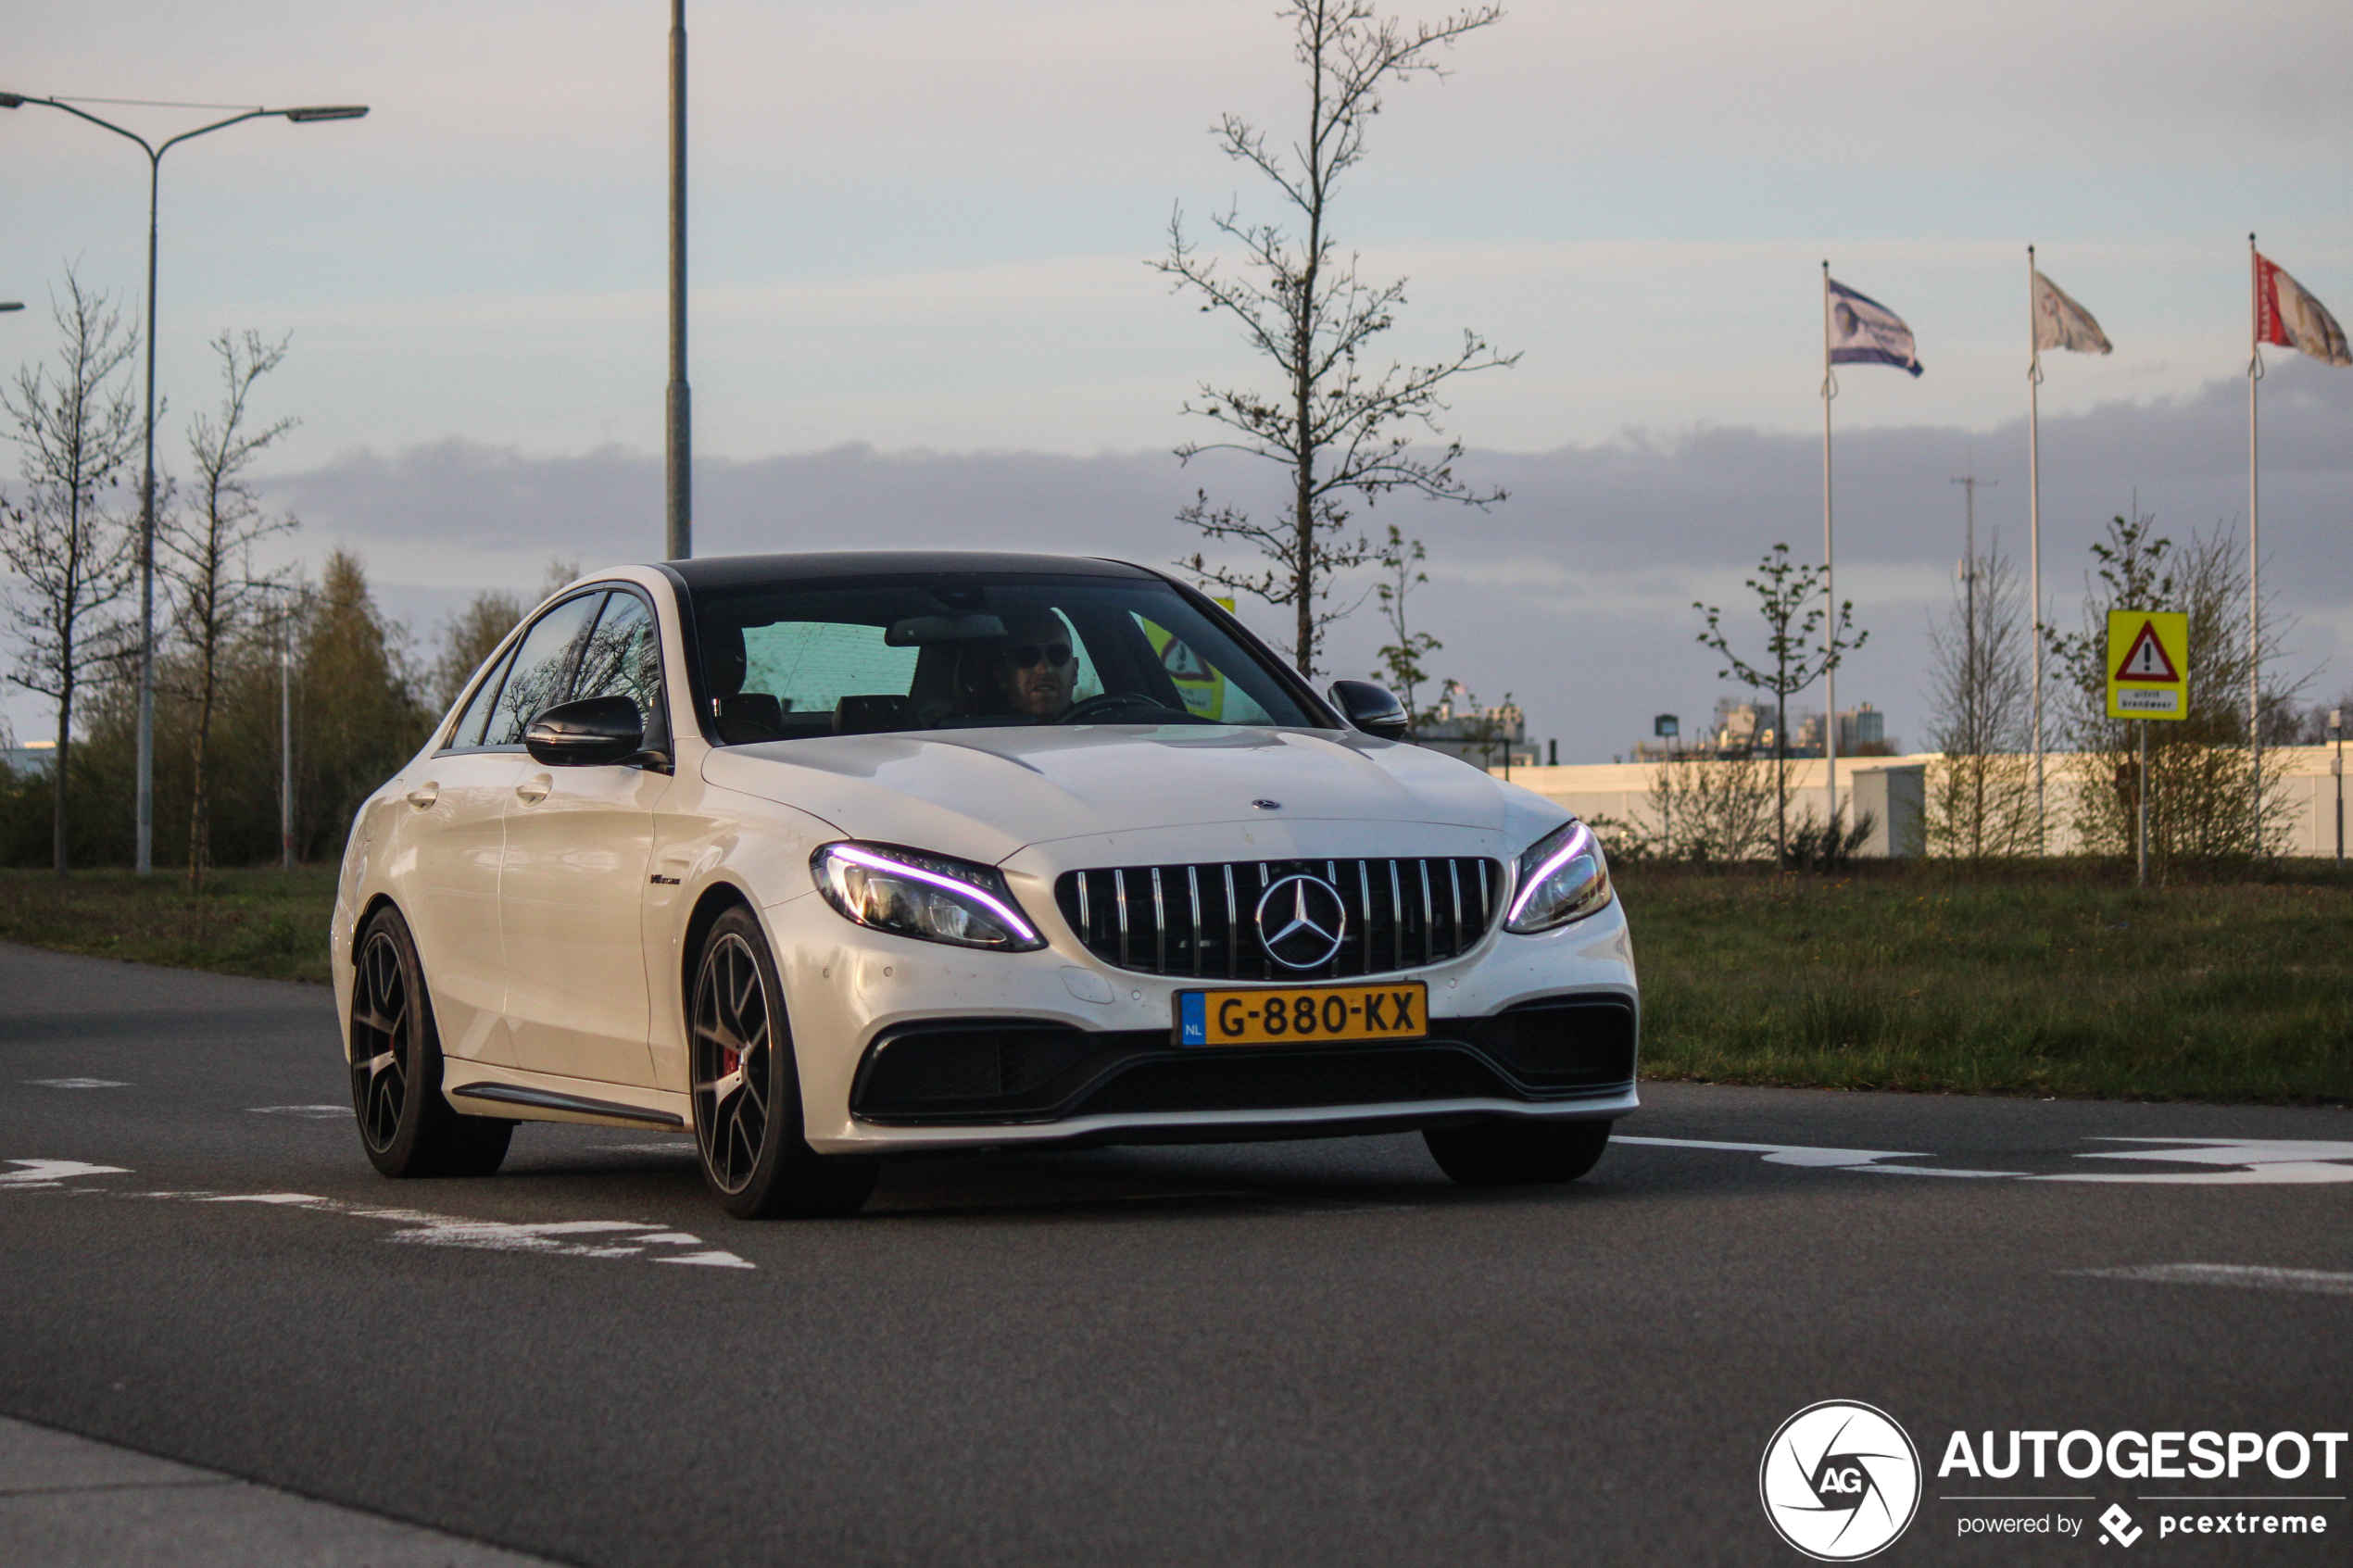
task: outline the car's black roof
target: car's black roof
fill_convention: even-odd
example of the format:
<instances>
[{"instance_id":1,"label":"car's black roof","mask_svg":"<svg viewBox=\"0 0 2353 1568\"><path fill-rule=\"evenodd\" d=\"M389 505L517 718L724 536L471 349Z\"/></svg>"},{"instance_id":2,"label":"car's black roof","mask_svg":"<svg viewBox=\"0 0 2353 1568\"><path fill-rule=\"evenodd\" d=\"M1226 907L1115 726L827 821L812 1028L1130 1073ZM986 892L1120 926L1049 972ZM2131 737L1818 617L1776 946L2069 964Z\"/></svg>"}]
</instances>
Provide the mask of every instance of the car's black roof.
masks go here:
<instances>
[{"instance_id":1,"label":"car's black roof","mask_svg":"<svg viewBox=\"0 0 2353 1568\"><path fill-rule=\"evenodd\" d=\"M661 566L691 590L723 589L779 582L805 582L911 574L963 575L991 573L1073 575L1150 580L1158 574L1131 564L1103 558L1013 553L924 550L885 551L877 550L709 557L662 562Z\"/></svg>"}]
</instances>

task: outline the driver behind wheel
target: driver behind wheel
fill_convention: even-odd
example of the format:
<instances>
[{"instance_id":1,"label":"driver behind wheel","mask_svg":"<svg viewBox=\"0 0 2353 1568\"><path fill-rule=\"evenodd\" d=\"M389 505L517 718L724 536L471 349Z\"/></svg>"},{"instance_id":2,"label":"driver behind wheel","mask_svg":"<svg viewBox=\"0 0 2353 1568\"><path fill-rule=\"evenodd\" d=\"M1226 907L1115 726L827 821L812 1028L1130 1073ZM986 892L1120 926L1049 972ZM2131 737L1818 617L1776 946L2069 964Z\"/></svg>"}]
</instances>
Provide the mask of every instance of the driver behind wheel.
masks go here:
<instances>
[{"instance_id":1,"label":"driver behind wheel","mask_svg":"<svg viewBox=\"0 0 2353 1568\"><path fill-rule=\"evenodd\" d=\"M1070 708L1078 671L1070 632L1058 616L1045 608L1007 610L1002 616L1007 634L966 649L958 668L958 710L969 715L1004 715L1047 723L1058 719Z\"/></svg>"}]
</instances>

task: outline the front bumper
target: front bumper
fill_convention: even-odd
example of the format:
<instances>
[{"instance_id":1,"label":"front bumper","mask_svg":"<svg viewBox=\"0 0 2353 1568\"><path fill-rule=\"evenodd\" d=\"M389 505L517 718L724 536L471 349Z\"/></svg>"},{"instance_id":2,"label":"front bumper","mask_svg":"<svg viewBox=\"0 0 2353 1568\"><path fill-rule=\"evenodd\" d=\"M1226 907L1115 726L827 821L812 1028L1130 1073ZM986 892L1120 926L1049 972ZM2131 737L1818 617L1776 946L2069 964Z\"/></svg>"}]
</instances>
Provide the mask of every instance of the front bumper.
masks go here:
<instances>
[{"instance_id":1,"label":"front bumper","mask_svg":"<svg viewBox=\"0 0 2353 1568\"><path fill-rule=\"evenodd\" d=\"M806 1136L819 1152L886 1153L1025 1144L1217 1141L1392 1130L1483 1118L1613 1119L1635 1109L1639 997L1626 921L1617 903L1563 930L1526 937L1494 930L1456 960L1397 972L1429 985L1430 1037L1409 1045L1177 1047L1171 1037L1176 996L1204 982L1134 972L1101 963L1056 916L1051 876L1007 865L1010 882L1051 944L1020 955L973 952L852 926L813 895L764 909L783 975L802 1083Z\"/></svg>"}]
</instances>

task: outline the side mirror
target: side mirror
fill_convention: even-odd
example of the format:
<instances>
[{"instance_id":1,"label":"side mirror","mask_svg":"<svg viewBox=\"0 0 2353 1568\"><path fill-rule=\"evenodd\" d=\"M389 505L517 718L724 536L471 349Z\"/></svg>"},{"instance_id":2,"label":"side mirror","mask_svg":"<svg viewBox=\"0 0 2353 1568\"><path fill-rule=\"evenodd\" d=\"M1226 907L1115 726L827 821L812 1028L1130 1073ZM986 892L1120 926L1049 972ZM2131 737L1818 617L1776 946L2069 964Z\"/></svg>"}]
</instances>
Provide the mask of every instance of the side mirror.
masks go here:
<instances>
[{"instance_id":1,"label":"side mirror","mask_svg":"<svg viewBox=\"0 0 2353 1568\"><path fill-rule=\"evenodd\" d=\"M1371 682L1346 680L1335 682L1329 689L1328 697L1353 727L1384 740L1403 741L1410 735L1411 721L1401 701L1386 688Z\"/></svg>"},{"instance_id":2,"label":"side mirror","mask_svg":"<svg viewBox=\"0 0 2353 1568\"><path fill-rule=\"evenodd\" d=\"M533 759L550 766L585 766L620 763L635 759L643 748L645 719L634 699L616 695L583 698L553 707L541 712L525 729L525 748Z\"/></svg>"}]
</instances>

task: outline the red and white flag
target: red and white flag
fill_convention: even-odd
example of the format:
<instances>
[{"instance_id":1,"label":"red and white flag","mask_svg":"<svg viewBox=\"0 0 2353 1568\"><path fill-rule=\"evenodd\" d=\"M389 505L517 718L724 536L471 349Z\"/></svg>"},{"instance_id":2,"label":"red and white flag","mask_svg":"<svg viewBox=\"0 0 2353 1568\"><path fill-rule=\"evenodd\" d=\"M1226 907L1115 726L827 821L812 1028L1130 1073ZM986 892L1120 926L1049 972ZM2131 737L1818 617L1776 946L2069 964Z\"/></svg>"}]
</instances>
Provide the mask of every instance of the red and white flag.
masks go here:
<instances>
[{"instance_id":1,"label":"red and white flag","mask_svg":"<svg viewBox=\"0 0 2353 1568\"><path fill-rule=\"evenodd\" d=\"M2256 313L2255 336L2258 343L2291 347L2335 367L2353 367L2353 359L2344 330L2323 306L2273 262L2257 253L2254 257L2256 271Z\"/></svg>"}]
</instances>

